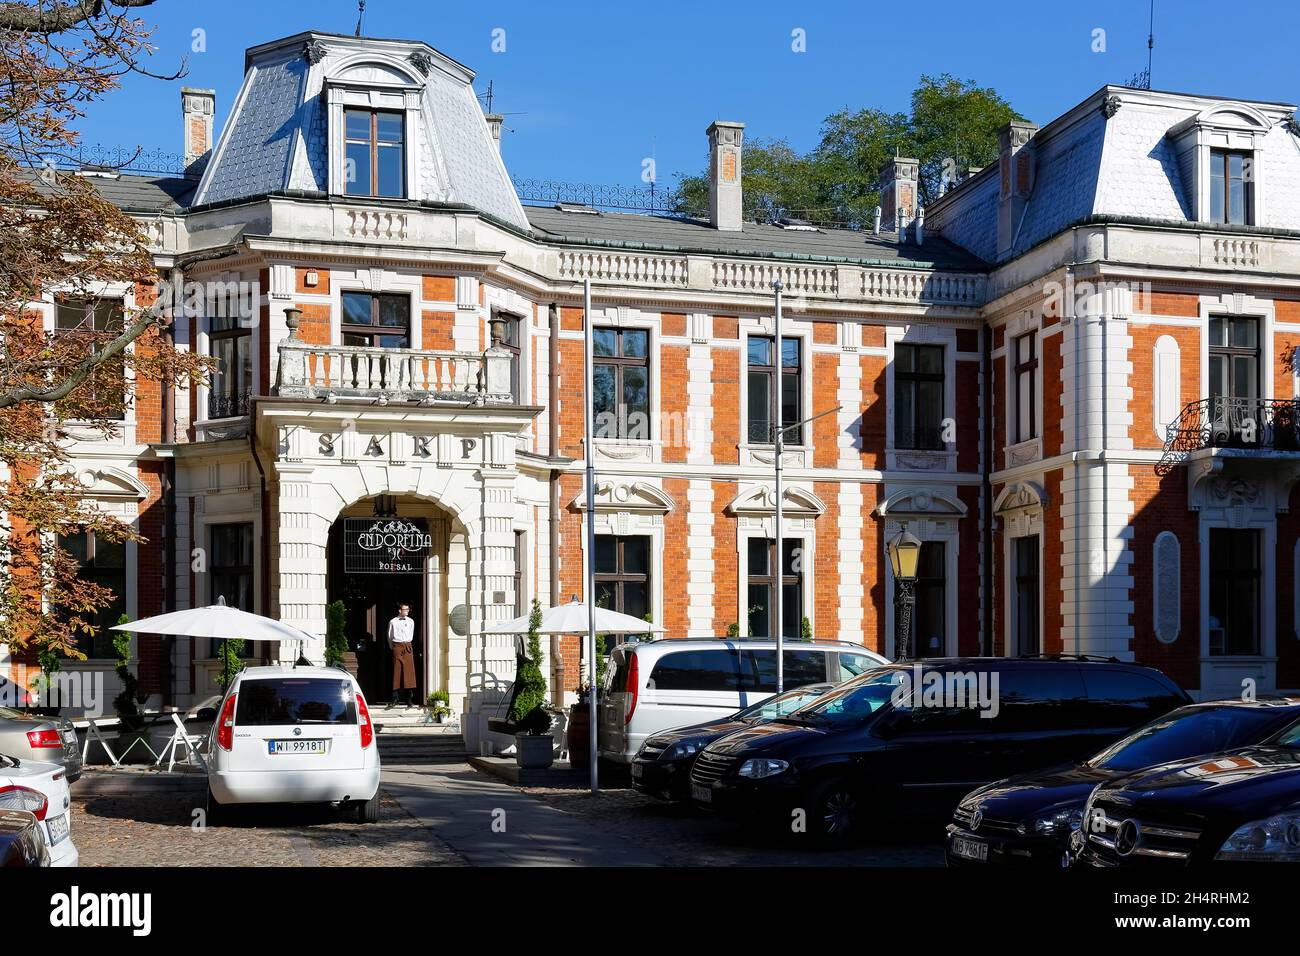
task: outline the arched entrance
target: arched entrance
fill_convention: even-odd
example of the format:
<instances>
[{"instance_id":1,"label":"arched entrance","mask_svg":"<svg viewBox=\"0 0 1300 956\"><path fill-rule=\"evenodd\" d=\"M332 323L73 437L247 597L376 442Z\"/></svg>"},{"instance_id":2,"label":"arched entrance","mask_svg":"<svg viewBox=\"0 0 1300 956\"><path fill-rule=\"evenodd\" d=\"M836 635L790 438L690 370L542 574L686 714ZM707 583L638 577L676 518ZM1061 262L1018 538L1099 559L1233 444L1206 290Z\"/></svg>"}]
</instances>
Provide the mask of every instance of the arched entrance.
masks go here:
<instances>
[{"instance_id":1,"label":"arched entrance","mask_svg":"<svg viewBox=\"0 0 1300 956\"><path fill-rule=\"evenodd\" d=\"M381 704L392 700L393 653L387 641L388 627L400 604L408 604L415 627L416 700L422 703L433 690L447 690L448 650L447 634L450 544L452 520L449 514L427 500L409 497L381 495L364 499L344 509L331 526L327 546L327 601L344 603L348 644L355 656L355 671L368 700Z\"/></svg>"}]
</instances>

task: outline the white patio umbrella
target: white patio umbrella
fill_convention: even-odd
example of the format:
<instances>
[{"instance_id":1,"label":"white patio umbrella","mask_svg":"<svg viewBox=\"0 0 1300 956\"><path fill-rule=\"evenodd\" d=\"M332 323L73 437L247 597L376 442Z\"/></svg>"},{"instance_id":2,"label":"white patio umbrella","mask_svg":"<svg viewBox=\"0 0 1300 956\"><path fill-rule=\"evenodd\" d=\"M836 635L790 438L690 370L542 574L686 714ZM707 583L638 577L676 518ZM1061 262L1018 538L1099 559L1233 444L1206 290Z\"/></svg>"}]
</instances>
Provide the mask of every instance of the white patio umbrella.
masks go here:
<instances>
[{"instance_id":1,"label":"white patio umbrella","mask_svg":"<svg viewBox=\"0 0 1300 956\"><path fill-rule=\"evenodd\" d=\"M588 632L588 605L574 597L569 602L546 609L542 612L539 634L583 634ZM664 627L624 613L613 611L598 606L591 610L596 633L631 634L665 631ZM523 634L529 632L529 614L511 620L495 623L485 628L484 633L503 634Z\"/></svg>"},{"instance_id":2,"label":"white patio umbrella","mask_svg":"<svg viewBox=\"0 0 1300 956\"><path fill-rule=\"evenodd\" d=\"M224 598L218 598L218 604L168 613L114 626L114 630L199 638L203 637L230 640L268 641L274 643L300 642L314 639L312 635L282 622L225 605ZM226 673L227 686L230 674Z\"/></svg>"}]
</instances>

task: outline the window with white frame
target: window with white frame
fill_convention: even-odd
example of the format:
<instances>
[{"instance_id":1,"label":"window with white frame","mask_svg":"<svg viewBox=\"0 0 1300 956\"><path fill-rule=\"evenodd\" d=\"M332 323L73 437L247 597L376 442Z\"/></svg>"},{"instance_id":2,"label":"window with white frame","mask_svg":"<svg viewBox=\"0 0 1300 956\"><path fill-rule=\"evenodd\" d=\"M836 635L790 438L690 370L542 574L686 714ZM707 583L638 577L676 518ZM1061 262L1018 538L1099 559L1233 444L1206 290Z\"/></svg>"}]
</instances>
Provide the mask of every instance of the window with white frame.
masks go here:
<instances>
[{"instance_id":1,"label":"window with white frame","mask_svg":"<svg viewBox=\"0 0 1300 956\"><path fill-rule=\"evenodd\" d=\"M944 347L940 345L917 345L898 343L894 349L894 446L899 449L918 450L941 450L945 399Z\"/></svg>"},{"instance_id":2,"label":"window with white frame","mask_svg":"<svg viewBox=\"0 0 1300 956\"><path fill-rule=\"evenodd\" d=\"M124 330L124 304L121 298L73 298L59 296L55 304L55 331L75 344L77 350L87 355L100 348ZM101 363L92 370L87 380L74 391L72 398L84 406L84 418L111 421L125 420L128 400L125 363L120 355Z\"/></svg>"},{"instance_id":3,"label":"window with white frame","mask_svg":"<svg viewBox=\"0 0 1300 956\"><path fill-rule=\"evenodd\" d=\"M1254 153L1238 150L1210 149L1210 221L1223 224L1252 225L1254 220L1253 183Z\"/></svg>"},{"instance_id":4,"label":"window with white frame","mask_svg":"<svg viewBox=\"0 0 1300 956\"><path fill-rule=\"evenodd\" d=\"M344 193L355 196L399 198L405 195L405 116L401 111L378 110L349 107L344 110Z\"/></svg>"},{"instance_id":5,"label":"window with white frame","mask_svg":"<svg viewBox=\"0 0 1300 956\"><path fill-rule=\"evenodd\" d=\"M1038 437L1037 395L1038 336L1036 331L1031 331L1015 338L1012 343L1012 371L1014 410L1012 437L1013 444L1031 440Z\"/></svg>"},{"instance_id":6,"label":"window with white frame","mask_svg":"<svg viewBox=\"0 0 1300 956\"><path fill-rule=\"evenodd\" d=\"M1261 533L1258 529L1210 528L1209 533L1209 655L1214 656L1253 656L1261 653L1261 598L1262 594Z\"/></svg>"},{"instance_id":7,"label":"window with white frame","mask_svg":"<svg viewBox=\"0 0 1300 956\"><path fill-rule=\"evenodd\" d=\"M803 603L802 540L797 538L786 538L778 562L776 540L756 537L747 540L747 608L748 634L753 637L771 637L775 635L775 587L782 587L782 636L798 638L802 632Z\"/></svg>"},{"instance_id":8,"label":"window with white frame","mask_svg":"<svg viewBox=\"0 0 1300 956\"><path fill-rule=\"evenodd\" d=\"M802 427L789 428L802 420L802 367L800 338L783 336L778 359L775 336L751 335L747 341L747 434L749 442L757 444L775 444L777 411L779 401L785 444L802 444Z\"/></svg>"},{"instance_id":9,"label":"window with white frame","mask_svg":"<svg viewBox=\"0 0 1300 956\"><path fill-rule=\"evenodd\" d=\"M593 329L593 422L596 438L647 440L651 438L650 423L650 332L644 329L597 328Z\"/></svg>"}]
</instances>

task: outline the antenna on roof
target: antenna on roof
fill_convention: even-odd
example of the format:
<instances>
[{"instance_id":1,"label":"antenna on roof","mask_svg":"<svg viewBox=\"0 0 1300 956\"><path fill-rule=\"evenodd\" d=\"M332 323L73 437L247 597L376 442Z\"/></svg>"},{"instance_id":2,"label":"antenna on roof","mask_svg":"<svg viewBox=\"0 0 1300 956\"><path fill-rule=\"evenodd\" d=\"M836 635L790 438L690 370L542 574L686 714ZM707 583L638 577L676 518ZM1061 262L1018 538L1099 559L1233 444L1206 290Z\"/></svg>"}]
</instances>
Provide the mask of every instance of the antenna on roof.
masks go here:
<instances>
[{"instance_id":1,"label":"antenna on roof","mask_svg":"<svg viewBox=\"0 0 1300 956\"><path fill-rule=\"evenodd\" d=\"M490 80L485 94L485 100L486 112L490 114L492 113L493 91L493 82L495 81Z\"/></svg>"},{"instance_id":2,"label":"antenna on roof","mask_svg":"<svg viewBox=\"0 0 1300 956\"><path fill-rule=\"evenodd\" d=\"M366 4L365 0L358 0L358 19L354 35L357 37L361 37L362 33L362 28Z\"/></svg>"},{"instance_id":3,"label":"antenna on roof","mask_svg":"<svg viewBox=\"0 0 1300 956\"><path fill-rule=\"evenodd\" d=\"M1153 30L1154 14L1154 0L1150 0L1149 17L1148 50L1148 63L1145 71L1134 74L1128 85L1142 89L1151 89L1152 64L1154 40Z\"/></svg>"}]
</instances>

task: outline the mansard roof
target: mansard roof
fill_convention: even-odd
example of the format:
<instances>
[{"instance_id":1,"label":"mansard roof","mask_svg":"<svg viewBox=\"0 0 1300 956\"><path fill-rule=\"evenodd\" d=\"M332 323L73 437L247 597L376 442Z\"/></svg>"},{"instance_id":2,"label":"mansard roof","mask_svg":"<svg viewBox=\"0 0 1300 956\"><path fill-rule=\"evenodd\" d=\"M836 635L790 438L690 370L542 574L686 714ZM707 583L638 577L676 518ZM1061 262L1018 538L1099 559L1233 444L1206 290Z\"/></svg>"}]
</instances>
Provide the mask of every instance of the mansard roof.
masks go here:
<instances>
[{"instance_id":1,"label":"mansard roof","mask_svg":"<svg viewBox=\"0 0 1300 956\"><path fill-rule=\"evenodd\" d=\"M409 92L419 97L418 141L407 145L417 151L418 177L411 185L413 200L464 203L523 229L528 223L473 91L473 72L423 42L343 36L310 31L248 49L245 77L195 195L193 205L205 205L287 191L329 192L326 85L349 80Z\"/></svg>"},{"instance_id":2,"label":"mansard roof","mask_svg":"<svg viewBox=\"0 0 1300 956\"><path fill-rule=\"evenodd\" d=\"M998 163L993 163L927 208L927 225L970 252L990 262L1019 255L1065 229L1095 216L1186 224L1195 220L1195 188L1179 165L1175 140L1179 128L1198 117L1232 113L1235 123L1257 125L1262 144L1262 172L1269 195L1256 227L1300 230L1300 141L1287 125L1295 106L1107 85L1033 134L1035 179L1012 247L1000 258L997 253Z\"/></svg>"},{"instance_id":3,"label":"mansard roof","mask_svg":"<svg viewBox=\"0 0 1300 956\"><path fill-rule=\"evenodd\" d=\"M927 231L920 246L910 230L905 243L898 243L893 232L872 233L842 229L790 230L771 223L744 222L739 232L723 232L712 227L707 221L687 217L586 211L570 213L551 206L529 206L524 208L535 233L542 239L586 245L611 245L623 247L779 258L848 260L923 268L986 271L987 264L965 250Z\"/></svg>"}]
</instances>

